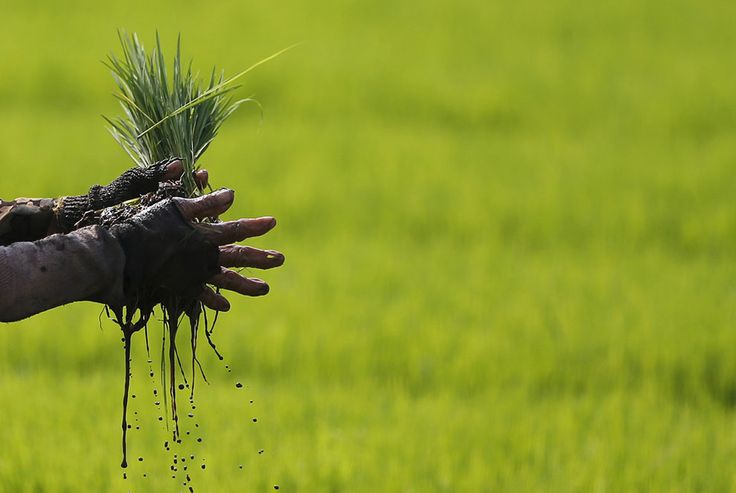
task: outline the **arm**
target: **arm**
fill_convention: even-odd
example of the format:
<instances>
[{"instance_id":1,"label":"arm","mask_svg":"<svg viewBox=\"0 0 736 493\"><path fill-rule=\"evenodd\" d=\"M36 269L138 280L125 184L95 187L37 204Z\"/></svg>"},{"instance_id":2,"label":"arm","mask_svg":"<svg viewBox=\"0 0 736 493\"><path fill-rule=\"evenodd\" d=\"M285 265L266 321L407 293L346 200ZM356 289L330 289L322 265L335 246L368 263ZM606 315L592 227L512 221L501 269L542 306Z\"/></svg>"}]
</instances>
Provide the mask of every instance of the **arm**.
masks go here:
<instances>
[{"instance_id":1,"label":"arm","mask_svg":"<svg viewBox=\"0 0 736 493\"><path fill-rule=\"evenodd\" d=\"M90 188L89 192L83 195L62 197L54 199L32 199L22 198L7 202L0 200L0 246L23 241L34 241L55 233L67 233L77 228L76 224L86 212L98 210L118 204L156 190L160 181L178 179L182 172L182 164L178 159L173 158L158 162L147 168L135 168L129 169L107 186L96 185ZM200 176L194 175L201 182L206 181L206 172L200 171Z\"/></svg>"},{"instance_id":2,"label":"arm","mask_svg":"<svg viewBox=\"0 0 736 493\"><path fill-rule=\"evenodd\" d=\"M238 220L213 224L191 223L198 218L217 216L226 211L233 202L234 194L231 190L222 190L194 199L170 199L152 206L124 223L107 230L98 226L83 228L66 235L56 234L35 242L19 242L0 249L0 322L16 321L51 308L75 301L96 301L114 308L123 306L140 293L164 289L174 291L189 287L197 288L203 305L219 311L228 311L230 303L203 283L251 297L268 294L269 287L263 280L244 277L229 268L253 267L263 269L280 266L284 261L282 253L271 250L261 250L231 243L263 234L276 226L272 217Z\"/></svg>"},{"instance_id":3,"label":"arm","mask_svg":"<svg viewBox=\"0 0 736 493\"><path fill-rule=\"evenodd\" d=\"M6 247L0 247L0 322L16 321L57 306L76 301L88 300L113 305L121 303L123 295L122 275L125 262L125 256L119 242L107 231L99 227L87 227L66 235L53 235L35 242L19 242Z\"/></svg>"}]
</instances>

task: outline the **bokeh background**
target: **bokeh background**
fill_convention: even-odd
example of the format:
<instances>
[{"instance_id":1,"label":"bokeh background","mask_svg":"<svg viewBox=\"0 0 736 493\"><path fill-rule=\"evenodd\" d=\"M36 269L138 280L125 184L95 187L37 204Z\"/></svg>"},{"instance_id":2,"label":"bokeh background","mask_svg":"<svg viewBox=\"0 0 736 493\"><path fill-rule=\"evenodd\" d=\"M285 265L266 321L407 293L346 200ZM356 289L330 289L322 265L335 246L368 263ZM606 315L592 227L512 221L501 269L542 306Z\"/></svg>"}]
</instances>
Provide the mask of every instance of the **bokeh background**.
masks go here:
<instances>
[{"instance_id":1,"label":"bokeh background","mask_svg":"<svg viewBox=\"0 0 736 493\"><path fill-rule=\"evenodd\" d=\"M264 121L253 107L237 113L202 160L215 185L237 189L237 201L228 217L275 215L280 226L253 245L284 250L285 267L261 274L273 287L267 298L237 300L215 332L231 373L203 347L210 385L199 387L196 429L178 452L197 451L191 479L196 491L292 491L311 492L728 491L736 488L736 97L736 2L668 0L595 2L513 0L286 2L33 1L5 3L0 20L0 197L74 195L115 177L131 163L106 132L100 114L117 115L112 78L100 61L117 48L116 28L139 32L149 46L157 28L168 48L181 32L185 50L204 73L214 64L231 74L296 41L303 45L247 76L239 95L254 95L264 107ZM77 304L0 328L0 492L184 491L169 469L171 457L162 447L168 436L157 417L142 338L135 341L132 408L142 429L131 433L132 464L125 481L119 466L123 358L119 331L94 304ZM152 326L152 348L157 362L161 332Z\"/></svg>"}]
</instances>

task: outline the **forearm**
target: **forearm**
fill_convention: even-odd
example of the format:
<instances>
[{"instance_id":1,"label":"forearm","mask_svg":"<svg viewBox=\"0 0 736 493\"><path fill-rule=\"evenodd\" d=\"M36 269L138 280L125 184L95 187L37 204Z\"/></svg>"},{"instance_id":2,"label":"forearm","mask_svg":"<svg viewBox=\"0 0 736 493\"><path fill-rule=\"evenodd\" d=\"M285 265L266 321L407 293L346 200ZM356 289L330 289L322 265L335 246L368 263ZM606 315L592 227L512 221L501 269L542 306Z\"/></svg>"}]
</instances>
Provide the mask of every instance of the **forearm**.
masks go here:
<instances>
[{"instance_id":1,"label":"forearm","mask_svg":"<svg viewBox=\"0 0 736 493\"><path fill-rule=\"evenodd\" d=\"M18 242L6 247L0 247L0 322L16 321L46 310L72 302L87 300L113 305L121 304L123 293L123 275L125 256L119 242L102 227L87 227L66 235L56 234L35 242Z\"/></svg>"},{"instance_id":2,"label":"forearm","mask_svg":"<svg viewBox=\"0 0 736 493\"><path fill-rule=\"evenodd\" d=\"M177 179L181 173L181 165L175 157L158 162L146 168L130 168L107 186L93 185L85 195L68 196L52 199L30 199L22 198L7 202L0 199L0 247L21 241L35 241L55 233L67 233L79 227L80 222L88 212L92 212L113 206L156 190L160 181L164 179Z\"/></svg>"}]
</instances>

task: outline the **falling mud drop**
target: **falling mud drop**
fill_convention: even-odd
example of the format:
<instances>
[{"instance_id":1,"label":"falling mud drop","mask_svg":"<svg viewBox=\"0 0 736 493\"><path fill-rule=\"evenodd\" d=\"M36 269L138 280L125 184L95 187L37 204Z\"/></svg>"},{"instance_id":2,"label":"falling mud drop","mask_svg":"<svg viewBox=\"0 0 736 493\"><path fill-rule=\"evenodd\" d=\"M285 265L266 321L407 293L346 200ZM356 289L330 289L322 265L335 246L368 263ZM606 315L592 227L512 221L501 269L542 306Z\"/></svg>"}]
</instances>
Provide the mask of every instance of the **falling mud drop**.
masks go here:
<instances>
[{"instance_id":1,"label":"falling mud drop","mask_svg":"<svg viewBox=\"0 0 736 493\"><path fill-rule=\"evenodd\" d=\"M236 384L236 388L240 388L239 389L243 387L243 384L239 382L237 383Z\"/></svg>"},{"instance_id":2,"label":"falling mud drop","mask_svg":"<svg viewBox=\"0 0 736 493\"><path fill-rule=\"evenodd\" d=\"M128 398L130 387L130 364L131 342L132 331L124 330L124 342L125 364L125 377L123 403L122 428L122 442L123 456L121 464L121 468L127 468L127 414Z\"/></svg>"}]
</instances>

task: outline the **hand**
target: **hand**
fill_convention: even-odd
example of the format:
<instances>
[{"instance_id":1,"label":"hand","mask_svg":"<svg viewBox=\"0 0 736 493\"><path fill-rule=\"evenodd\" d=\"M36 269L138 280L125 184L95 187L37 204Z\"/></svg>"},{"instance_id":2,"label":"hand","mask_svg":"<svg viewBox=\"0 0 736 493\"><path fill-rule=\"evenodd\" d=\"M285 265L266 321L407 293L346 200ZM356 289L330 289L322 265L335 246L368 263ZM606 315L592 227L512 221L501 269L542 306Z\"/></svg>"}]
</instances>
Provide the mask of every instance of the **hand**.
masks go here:
<instances>
[{"instance_id":1,"label":"hand","mask_svg":"<svg viewBox=\"0 0 736 493\"><path fill-rule=\"evenodd\" d=\"M94 211L117 205L128 200L134 199L156 190L161 181L176 180L181 178L183 171L183 163L177 158L171 158L156 163L146 168L135 167L127 170L107 186L94 185L86 195L63 197L59 199L56 208L55 227L52 232L69 232L75 229L75 225L87 211ZM194 173L195 179L201 190L207 185L208 175L206 170L200 170Z\"/></svg>"},{"instance_id":2,"label":"hand","mask_svg":"<svg viewBox=\"0 0 736 493\"><path fill-rule=\"evenodd\" d=\"M219 272L207 280L208 284L226 290L249 296L262 296L269 292L269 285L261 279L244 277L229 267L241 268L246 267L268 269L280 266L284 263L285 258L283 254L274 250L265 250L233 244L247 238L263 235L275 227L277 221L272 217L267 216L253 219L242 219L221 223L194 223L194 228L219 248ZM231 190L222 190L194 199L173 198L174 202L186 220L218 216L226 211L233 203L235 193ZM231 305L226 298L206 285L199 298L205 306L218 311L228 311Z\"/></svg>"},{"instance_id":3,"label":"hand","mask_svg":"<svg viewBox=\"0 0 736 493\"><path fill-rule=\"evenodd\" d=\"M144 210L126 222L112 227L110 231L121 243L126 256L124 291L131 303L153 305L174 298L200 299L206 306L219 311L228 311L230 302L205 284L245 295L258 296L266 294L270 289L263 280L243 277L227 267L245 267L268 268L279 266L284 262L283 254L232 244L246 238L263 234L275 226L275 218L242 219L220 223L198 223L193 220L219 216L232 205L235 193L231 190L220 190L195 199L174 198L160 202Z\"/></svg>"}]
</instances>

